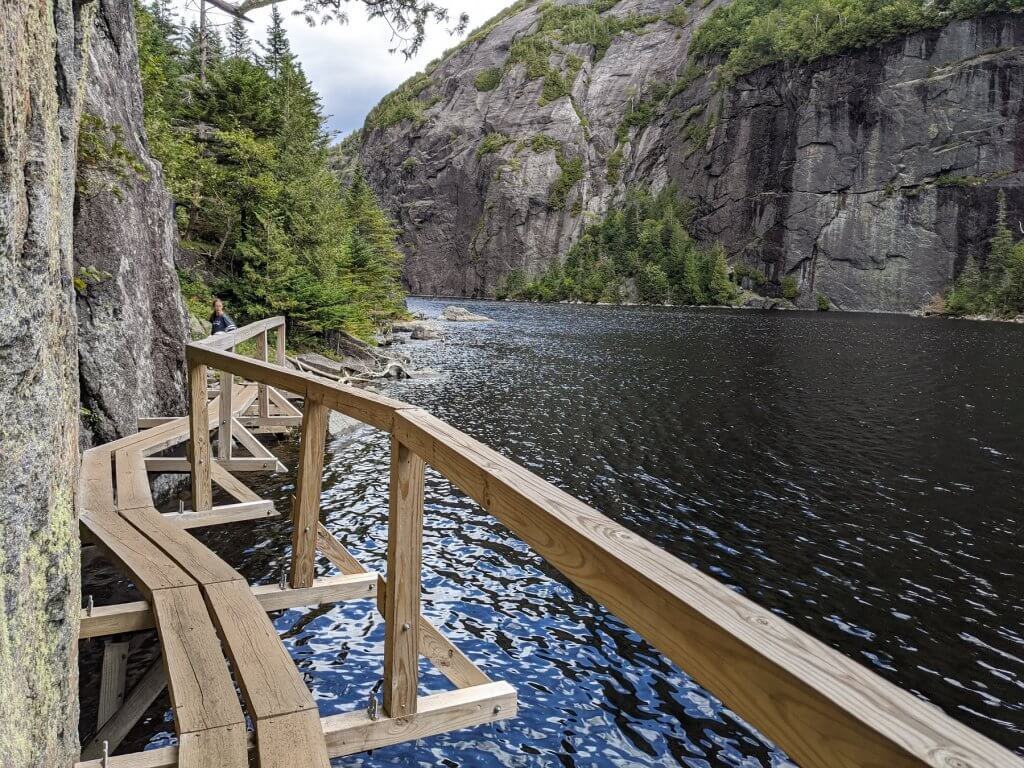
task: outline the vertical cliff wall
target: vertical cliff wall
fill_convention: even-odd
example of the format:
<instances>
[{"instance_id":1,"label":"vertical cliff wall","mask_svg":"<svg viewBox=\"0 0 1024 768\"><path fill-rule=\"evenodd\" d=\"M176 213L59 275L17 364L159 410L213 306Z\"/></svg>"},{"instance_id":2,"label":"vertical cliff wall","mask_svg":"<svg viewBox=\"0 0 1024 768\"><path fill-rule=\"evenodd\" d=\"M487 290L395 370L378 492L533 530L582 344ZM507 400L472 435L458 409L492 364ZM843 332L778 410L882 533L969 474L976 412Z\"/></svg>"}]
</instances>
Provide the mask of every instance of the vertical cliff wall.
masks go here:
<instances>
[{"instance_id":1,"label":"vertical cliff wall","mask_svg":"<svg viewBox=\"0 0 1024 768\"><path fill-rule=\"evenodd\" d=\"M364 130L361 159L369 179L399 222L407 258L405 280L415 293L482 296L493 294L513 269L532 277L563 257L588 222L604 215L630 184L672 185L696 203L693 233L705 242L722 241L732 260L765 269L771 279L795 278L801 290L799 303L812 307L819 292L844 309L913 311L945 288L969 255L981 253L994 225L997 192L1006 190L1011 220L1024 219L1024 16L993 13L800 66L770 66L741 77L728 88L717 87L713 64L688 55L693 34L723 0L688 4L674 0L622 0L599 14L610 36L580 43L578 29L566 26L538 44L537 31L559 23L555 10L586 5L582 0L557 0L553 5L526 2L383 102Z\"/></svg>"},{"instance_id":2,"label":"vertical cliff wall","mask_svg":"<svg viewBox=\"0 0 1024 768\"><path fill-rule=\"evenodd\" d=\"M82 55L91 27L93 7L89 2L0 0L0 333L0 570L0 766L67 766L77 753L77 676L75 662L79 604L79 545L73 492L77 468L78 378L72 259L72 216L77 127L81 104Z\"/></svg>"},{"instance_id":3,"label":"vertical cliff wall","mask_svg":"<svg viewBox=\"0 0 1024 768\"><path fill-rule=\"evenodd\" d=\"M143 124L142 98L133 7L127 0L100 0L92 37L84 97L83 156L79 167L74 232L83 441L105 442L135 432L138 416L185 413L184 348L188 333L187 318L180 294L174 259L178 241L172 201L164 186L160 166L149 154Z\"/></svg>"}]
</instances>

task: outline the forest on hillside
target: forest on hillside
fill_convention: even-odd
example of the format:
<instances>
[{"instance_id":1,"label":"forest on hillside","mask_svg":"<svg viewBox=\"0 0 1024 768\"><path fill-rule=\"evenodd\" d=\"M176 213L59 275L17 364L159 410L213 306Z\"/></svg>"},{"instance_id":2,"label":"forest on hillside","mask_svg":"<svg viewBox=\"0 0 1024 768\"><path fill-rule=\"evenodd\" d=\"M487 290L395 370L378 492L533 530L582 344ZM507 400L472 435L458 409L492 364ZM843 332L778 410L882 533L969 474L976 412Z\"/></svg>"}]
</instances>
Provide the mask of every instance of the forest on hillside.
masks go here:
<instances>
[{"instance_id":1,"label":"forest on hillside","mask_svg":"<svg viewBox=\"0 0 1024 768\"><path fill-rule=\"evenodd\" d=\"M136 8L146 130L154 156L162 163L167 185L175 202L177 223L189 267L180 273L183 292L192 312L203 317L214 294L224 299L239 323L271 315L286 315L290 326L309 339L330 330L343 330L365 338L404 310L400 277L402 258L395 244L395 230L359 173L344 188L328 166L330 140L320 99L290 48L281 13L275 5L265 43L254 43L242 21L234 19L223 38L216 29L209 29L204 60L198 25L183 27L174 16L169 0L157 0Z\"/></svg>"}]
</instances>

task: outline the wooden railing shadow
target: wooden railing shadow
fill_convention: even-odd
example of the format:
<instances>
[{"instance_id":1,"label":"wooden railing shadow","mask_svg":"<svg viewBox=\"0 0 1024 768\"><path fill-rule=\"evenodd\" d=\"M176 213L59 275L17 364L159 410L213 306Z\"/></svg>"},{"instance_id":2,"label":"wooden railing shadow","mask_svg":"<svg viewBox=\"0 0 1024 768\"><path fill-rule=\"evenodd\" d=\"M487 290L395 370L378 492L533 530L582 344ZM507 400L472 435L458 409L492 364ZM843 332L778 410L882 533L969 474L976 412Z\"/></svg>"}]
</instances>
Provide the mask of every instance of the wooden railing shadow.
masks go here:
<instances>
[{"instance_id":1,"label":"wooden railing shadow","mask_svg":"<svg viewBox=\"0 0 1024 768\"><path fill-rule=\"evenodd\" d=\"M233 375L304 398L300 458L293 511L293 551L289 577L292 589L311 585L319 539L321 551L341 546L318 522L327 419L332 409L391 435L391 470L387 580L378 590L385 617L384 711L388 717L407 718L418 713L417 651L427 639L420 637L420 577L425 465L429 465L504 524L546 560L804 766L822 768L924 766L939 768L1024 767L1024 761L913 695L892 684L491 449L417 407L267 362L268 333L277 333L277 362L284 363L284 318L272 318L187 346L190 392L192 493L197 512L212 504L212 469L208 419L207 368L223 372L221 392L230 392ZM235 345L256 337L259 360L233 353ZM221 398L222 430L230 430L231 398ZM331 560L346 562L343 547ZM220 445L231 444L229 432L221 435Z\"/></svg>"}]
</instances>

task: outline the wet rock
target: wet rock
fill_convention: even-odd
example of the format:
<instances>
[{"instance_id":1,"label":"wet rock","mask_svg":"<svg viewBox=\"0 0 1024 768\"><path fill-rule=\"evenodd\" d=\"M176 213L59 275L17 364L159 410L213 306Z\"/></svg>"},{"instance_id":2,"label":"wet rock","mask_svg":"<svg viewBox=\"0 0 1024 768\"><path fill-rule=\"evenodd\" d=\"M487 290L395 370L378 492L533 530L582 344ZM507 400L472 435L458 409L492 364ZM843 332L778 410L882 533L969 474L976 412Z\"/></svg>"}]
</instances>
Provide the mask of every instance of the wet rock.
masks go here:
<instances>
[{"instance_id":1,"label":"wet rock","mask_svg":"<svg viewBox=\"0 0 1024 768\"><path fill-rule=\"evenodd\" d=\"M463 307L455 306L448 306L440 313L439 318L449 322L488 322L492 320L488 317L473 313Z\"/></svg>"},{"instance_id":2,"label":"wet rock","mask_svg":"<svg viewBox=\"0 0 1024 768\"><path fill-rule=\"evenodd\" d=\"M430 325L424 324L415 328L412 332L410 338L414 340L437 340L442 338L440 332L434 327Z\"/></svg>"}]
</instances>

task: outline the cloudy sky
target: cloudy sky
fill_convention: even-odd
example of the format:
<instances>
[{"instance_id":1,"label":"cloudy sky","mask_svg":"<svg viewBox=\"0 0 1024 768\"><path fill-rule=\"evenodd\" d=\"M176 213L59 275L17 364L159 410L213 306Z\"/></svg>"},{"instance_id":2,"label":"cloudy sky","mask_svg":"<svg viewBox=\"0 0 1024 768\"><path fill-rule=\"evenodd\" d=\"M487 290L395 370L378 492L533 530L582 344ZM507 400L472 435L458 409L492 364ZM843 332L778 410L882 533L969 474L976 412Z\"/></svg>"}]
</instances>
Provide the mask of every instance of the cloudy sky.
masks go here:
<instances>
[{"instance_id":1,"label":"cloudy sky","mask_svg":"<svg viewBox=\"0 0 1024 768\"><path fill-rule=\"evenodd\" d=\"M431 25L420 53L408 62L400 52L391 54L387 51L395 45L388 26L383 20L367 21L363 4L357 0L347 1L349 20L345 26L335 22L312 28L301 17L291 16L289 11L301 7L301 0L282 0L279 7L286 18L286 25L293 49L322 98L330 129L340 132L340 137L361 126L367 113L384 95L461 39L449 35L444 25ZM470 30L481 24L509 4L509 0L440 0L440 4L448 8L454 20L463 12L470 13ZM251 13L250 36L262 40L271 13L268 7ZM178 0L178 7L187 21L198 17L198 0ZM224 31L229 20L227 14L211 9L211 19Z\"/></svg>"}]
</instances>

